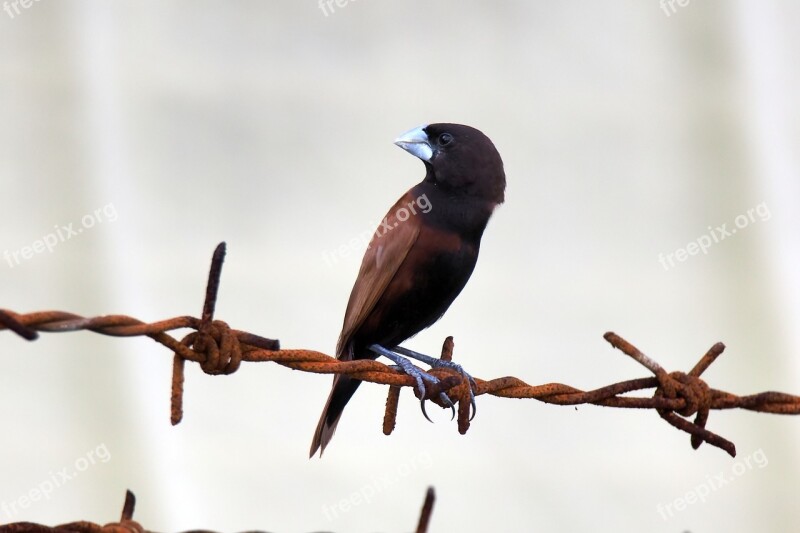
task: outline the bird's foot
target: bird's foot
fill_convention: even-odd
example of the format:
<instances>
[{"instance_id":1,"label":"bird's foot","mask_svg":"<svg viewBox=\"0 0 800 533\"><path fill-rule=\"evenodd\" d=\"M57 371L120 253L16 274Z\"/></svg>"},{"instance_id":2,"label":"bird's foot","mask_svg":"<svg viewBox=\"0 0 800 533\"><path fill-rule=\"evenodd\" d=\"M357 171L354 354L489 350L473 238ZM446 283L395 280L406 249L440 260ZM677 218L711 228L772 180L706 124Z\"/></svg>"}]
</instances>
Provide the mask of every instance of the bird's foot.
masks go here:
<instances>
[{"instance_id":1,"label":"bird's foot","mask_svg":"<svg viewBox=\"0 0 800 533\"><path fill-rule=\"evenodd\" d=\"M426 419L432 422L427 413L425 408L425 404L427 392L425 384L426 381L433 385L439 384L440 380L417 367L409 360L377 344L372 344L368 349L377 354L382 355L394 362L396 367L406 374L415 379L421 404L421 409ZM455 416L455 408L453 403L445 392L439 392L439 399L446 405L451 408L453 416Z\"/></svg>"},{"instance_id":2,"label":"bird's foot","mask_svg":"<svg viewBox=\"0 0 800 533\"><path fill-rule=\"evenodd\" d=\"M470 402L472 413L470 417L470 422L476 414L477 410L474 393L477 386L472 376L464 370L462 366L456 363L438 358L433 357L399 346L393 348L393 351L427 364L433 368L446 368L456 371L466 379L469 385Z\"/></svg>"}]
</instances>

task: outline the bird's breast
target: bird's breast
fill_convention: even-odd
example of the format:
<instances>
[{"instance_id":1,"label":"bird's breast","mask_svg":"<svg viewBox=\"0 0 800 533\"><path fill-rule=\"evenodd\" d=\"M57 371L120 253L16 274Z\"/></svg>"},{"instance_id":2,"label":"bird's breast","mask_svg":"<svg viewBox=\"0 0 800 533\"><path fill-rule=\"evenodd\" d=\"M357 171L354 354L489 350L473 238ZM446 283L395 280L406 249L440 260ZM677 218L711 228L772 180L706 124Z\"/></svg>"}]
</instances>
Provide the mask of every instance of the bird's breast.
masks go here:
<instances>
[{"instance_id":1,"label":"bird's breast","mask_svg":"<svg viewBox=\"0 0 800 533\"><path fill-rule=\"evenodd\" d=\"M456 233L433 227L423 226L417 240L403 263L359 331L359 337L390 346L398 344L434 323L441 317L461 291L471 275L476 263L479 249L477 243L465 240Z\"/></svg>"}]
</instances>

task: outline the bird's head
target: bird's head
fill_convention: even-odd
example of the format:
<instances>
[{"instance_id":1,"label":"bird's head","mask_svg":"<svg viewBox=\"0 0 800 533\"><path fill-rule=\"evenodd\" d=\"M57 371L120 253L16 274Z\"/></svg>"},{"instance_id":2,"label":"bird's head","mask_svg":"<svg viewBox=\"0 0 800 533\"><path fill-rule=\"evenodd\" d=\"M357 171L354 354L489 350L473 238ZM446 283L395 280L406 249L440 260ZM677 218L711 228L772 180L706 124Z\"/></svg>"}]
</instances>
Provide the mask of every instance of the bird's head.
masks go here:
<instances>
[{"instance_id":1,"label":"bird's head","mask_svg":"<svg viewBox=\"0 0 800 533\"><path fill-rule=\"evenodd\" d=\"M420 126L403 134L395 140L395 144L422 160L428 170L425 179L452 194L473 196L499 204L504 201L504 192L506 183L502 160L492 141L480 131L469 126L457 124L438 123Z\"/></svg>"}]
</instances>

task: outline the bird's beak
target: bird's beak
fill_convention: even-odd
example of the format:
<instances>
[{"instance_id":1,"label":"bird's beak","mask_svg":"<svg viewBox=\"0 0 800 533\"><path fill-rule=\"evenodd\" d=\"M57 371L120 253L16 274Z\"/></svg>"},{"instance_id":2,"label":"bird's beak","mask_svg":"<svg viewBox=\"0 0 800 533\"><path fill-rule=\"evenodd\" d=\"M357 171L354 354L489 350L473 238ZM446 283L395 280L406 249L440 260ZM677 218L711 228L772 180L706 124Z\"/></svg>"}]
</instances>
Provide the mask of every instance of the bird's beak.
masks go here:
<instances>
[{"instance_id":1,"label":"bird's beak","mask_svg":"<svg viewBox=\"0 0 800 533\"><path fill-rule=\"evenodd\" d=\"M394 144L402 148L413 155L426 162L430 162L433 155L433 151L427 134L424 130L428 125L424 125L408 131L395 139Z\"/></svg>"}]
</instances>

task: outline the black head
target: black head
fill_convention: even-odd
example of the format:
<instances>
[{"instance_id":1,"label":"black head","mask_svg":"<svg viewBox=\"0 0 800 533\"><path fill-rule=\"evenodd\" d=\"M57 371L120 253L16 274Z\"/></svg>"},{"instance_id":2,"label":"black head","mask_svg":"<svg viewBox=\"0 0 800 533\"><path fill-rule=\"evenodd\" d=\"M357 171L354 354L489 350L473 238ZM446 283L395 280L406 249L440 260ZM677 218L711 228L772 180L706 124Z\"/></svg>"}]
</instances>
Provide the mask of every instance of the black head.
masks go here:
<instances>
[{"instance_id":1,"label":"black head","mask_svg":"<svg viewBox=\"0 0 800 533\"><path fill-rule=\"evenodd\" d=\"M504 201L505 177L502 160L491 140L478 130L467 125L439 123L421 126L405 133L395 140L395 144L422 160L427 170L425 180L433 183L452 194L473 196L499 204Z\"/></svg>"}]
</instances>

